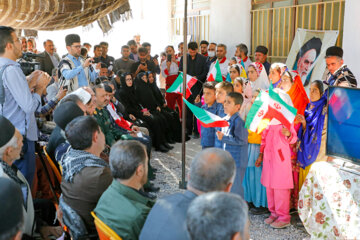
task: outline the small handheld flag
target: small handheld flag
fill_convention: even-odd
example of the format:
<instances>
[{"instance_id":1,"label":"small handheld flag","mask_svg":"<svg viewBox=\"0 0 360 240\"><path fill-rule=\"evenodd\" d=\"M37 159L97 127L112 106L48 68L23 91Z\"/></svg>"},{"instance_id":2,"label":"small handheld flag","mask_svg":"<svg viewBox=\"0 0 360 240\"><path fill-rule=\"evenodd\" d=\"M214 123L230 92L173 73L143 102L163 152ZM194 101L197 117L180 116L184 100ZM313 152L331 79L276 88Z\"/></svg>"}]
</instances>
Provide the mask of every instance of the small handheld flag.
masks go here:
<instances>
[{"instance_id":1,"label":"small handheld flag","mask_svg":"<svg viewBox=\"0 0 360 240\"><path fill-rule=\"evenodd\" d=\"M229 123L224 119L212 113L194 105L187 101L188 100L183 99L186 104L200 122L202 126L206 128L213 127L225 127L229 126Z\"/></svg>"}]
</instances>

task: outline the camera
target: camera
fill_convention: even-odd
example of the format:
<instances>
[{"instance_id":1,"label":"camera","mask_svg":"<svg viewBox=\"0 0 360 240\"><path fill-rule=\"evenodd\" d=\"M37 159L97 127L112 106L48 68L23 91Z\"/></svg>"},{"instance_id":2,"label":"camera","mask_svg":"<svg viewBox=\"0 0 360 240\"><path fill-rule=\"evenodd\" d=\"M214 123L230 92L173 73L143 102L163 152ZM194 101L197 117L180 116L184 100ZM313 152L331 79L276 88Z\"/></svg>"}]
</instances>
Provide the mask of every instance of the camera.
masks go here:
<instances>
[{"instance_id":1,"label":"camera","mask_svg":"<svg viewBox=\"0 0 360 240\"><path fill-rule=\"evenodd\" d=\"M25 76L29 75L36 70L39 70L40 68L40 63L35 61L35 58L39 57L41 58L44 56L36 54L35 54L31 52L24 52L22 56L22 57L17 60L17 63L19 63L22 70Z\"/></svg>"}]
</instances>

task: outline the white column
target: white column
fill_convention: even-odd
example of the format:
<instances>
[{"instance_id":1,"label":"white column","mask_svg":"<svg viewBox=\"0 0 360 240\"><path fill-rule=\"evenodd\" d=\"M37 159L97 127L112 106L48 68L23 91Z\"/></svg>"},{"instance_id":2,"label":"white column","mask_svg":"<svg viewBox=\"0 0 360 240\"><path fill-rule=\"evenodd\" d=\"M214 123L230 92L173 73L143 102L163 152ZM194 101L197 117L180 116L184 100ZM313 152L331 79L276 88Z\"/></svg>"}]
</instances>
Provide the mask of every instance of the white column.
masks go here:
<instances>
[{"instance_id":1,"label":"white column","mask_svg":"<svg viewBox=\"0 0 360 240\"><path fill-rule=\"evenodd\" d=\"M359 58L360 54L360 16L359 12L360 8L360 0L346 0L345 3L344 21L343 42L344 57L344 61L348 66L355 76L358 82L358 88L360 81L360 69L358 65Z\"/></svg>"},{"instance_id":2,"label":"white column","mask_svg":"<svg viewBox=\"0 0 360 240\"><path fill-rule=\"evenodd\" d=\"M210 42L222 43L226 45L228 49L227 54L227 58L234 56L235 51L238 44L243 43L247 45L250 55L251 27L251 17L250 13L251 7L251 0L211 0L210 5Z\"/></svg>"}]
</instances>

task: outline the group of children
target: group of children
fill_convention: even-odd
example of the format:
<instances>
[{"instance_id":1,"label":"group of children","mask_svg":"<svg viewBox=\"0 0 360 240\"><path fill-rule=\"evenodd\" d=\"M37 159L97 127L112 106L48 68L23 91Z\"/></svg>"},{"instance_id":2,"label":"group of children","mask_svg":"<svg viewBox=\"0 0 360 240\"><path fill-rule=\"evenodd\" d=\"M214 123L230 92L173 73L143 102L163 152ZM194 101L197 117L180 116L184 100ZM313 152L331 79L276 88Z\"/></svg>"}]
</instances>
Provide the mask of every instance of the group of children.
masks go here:
<instances>
[{"instance_id":1,"label":"group of children","mask_svg":"<svg viewBox=\"0 0 360 240\"><path fill-rule=\"evenodd\" d=\"M225 119L229 122L229 126L221 128L209 128L201 127L201 142L202 148L216 147L221 148L229 152L235 160L236 166L236 174L231 191L243 197L253 209L250 210L255 214L262 214L268 212L267 207L271 213L270 217L265 220L265 223L269 224L274 228L283 228L290 225L290 216L289 212L290 206L290 191L293 187L291 164L290 157L290 145L297 141L297 134L293 128L289 129L285 128L281 123L274 119L270 123L266 129L260 135L245 128L245 122L246 116L259 93L261 89L269 86L269 82L261 88L254 88L253 85L260 86L261 77L264 70L263 65L256 69L257 65L253 63L250 69L257 72L256 76L245 83L243 78L238 77L233 80L233 83L225 81L219 83L213 82L207 82L203 84L203 103L202 108ZM291 98L287 99L287 94L280 89L275 89L276 91L284 101L291 105ZM201 105L198 100L197 105Z\"/></svg>"}]
</instances>

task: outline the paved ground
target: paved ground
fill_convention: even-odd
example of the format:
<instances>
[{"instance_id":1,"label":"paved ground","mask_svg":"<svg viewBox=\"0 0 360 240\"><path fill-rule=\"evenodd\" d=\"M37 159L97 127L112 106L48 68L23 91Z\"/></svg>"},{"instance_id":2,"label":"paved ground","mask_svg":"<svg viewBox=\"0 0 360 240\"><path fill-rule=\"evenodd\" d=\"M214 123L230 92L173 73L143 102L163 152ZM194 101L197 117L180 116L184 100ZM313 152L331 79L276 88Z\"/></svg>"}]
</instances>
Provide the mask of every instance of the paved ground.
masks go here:
<instances>
[{"instance_id":1,"label":"paved ground","mask_svg":"<svg viewBox=\"0 0 360 240\"><path fill-rule=\"evenodd\" d=\"M181 179L181 144L178 143L173 150L165 154L163 153L152 151L151 164L158 169L154 183L162 188L157 195L159 198L175 192L184 191L179 189L179 182ZM285 229L274 229L263 223L264 219L268 216L264 215L250 215L250 235L251 239L256 240L290 239L294 240L309 239L310 236L304 230L295 228L294 225ZM201 151L200 140L189 140L186 145L186 171L188 171L192 158L197 152Z\"/></svg>"}]
</instances>

